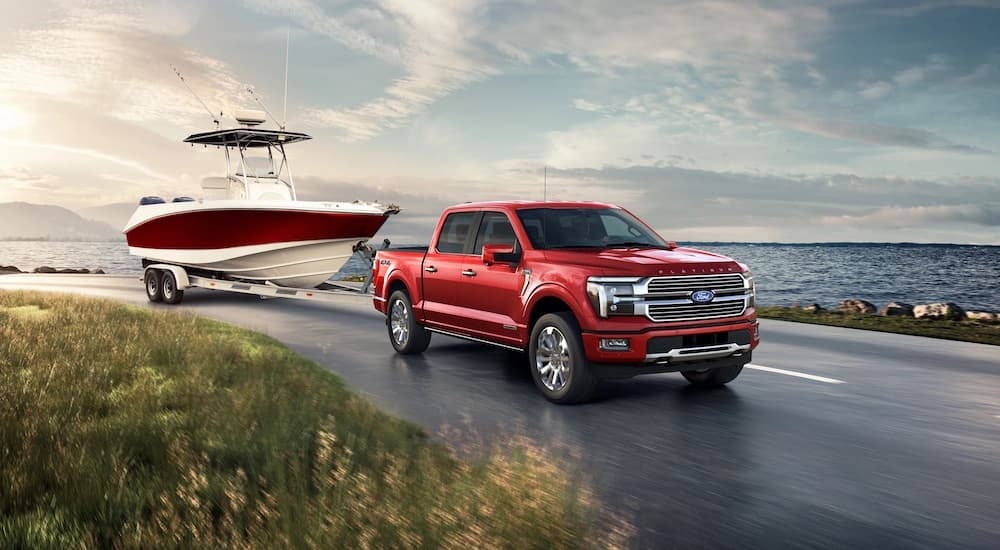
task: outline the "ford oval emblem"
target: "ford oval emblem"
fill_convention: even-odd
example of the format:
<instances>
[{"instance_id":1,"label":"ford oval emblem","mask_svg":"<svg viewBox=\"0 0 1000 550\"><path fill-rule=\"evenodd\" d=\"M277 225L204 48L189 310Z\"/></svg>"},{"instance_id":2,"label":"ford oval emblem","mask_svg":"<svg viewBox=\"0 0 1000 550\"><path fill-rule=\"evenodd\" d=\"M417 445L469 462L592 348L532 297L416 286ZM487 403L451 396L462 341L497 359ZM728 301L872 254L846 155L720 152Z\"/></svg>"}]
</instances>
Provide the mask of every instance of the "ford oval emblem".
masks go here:
<instances>
[{"instance_id":1,"label":"ford oval emblem","mask_svg":"<svg viewBox=\"0 0 1000 550\"><path fill-rule=\"evenodd\" d=\"M691 295L691 299L693 302L703 304L711 302L715 296L714 292L710 290L700 290L692 293Z\"/></svg>"}]
</instances>

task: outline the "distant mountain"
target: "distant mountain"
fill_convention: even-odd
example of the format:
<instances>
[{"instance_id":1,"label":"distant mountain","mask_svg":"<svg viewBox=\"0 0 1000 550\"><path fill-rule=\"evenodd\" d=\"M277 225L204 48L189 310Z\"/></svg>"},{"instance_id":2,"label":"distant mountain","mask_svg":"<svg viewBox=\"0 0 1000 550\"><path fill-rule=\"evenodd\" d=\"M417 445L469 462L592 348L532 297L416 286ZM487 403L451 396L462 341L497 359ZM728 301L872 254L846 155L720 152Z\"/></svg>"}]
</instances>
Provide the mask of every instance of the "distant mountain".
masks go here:
<instances>
[{"instance_id":1,"label":"distant mountain","mask_svg":"<svg viewBox=\"0 0 1000 550\"><path fill-rule=\"evenodd\" d=\"M8 240L23 239L27 240L44 239L52 240L105 241L120 240L124 238L119 229L103 222L85 219L76 213L61 207L49 205L40 205L21 202L0 203L0 240Z\"/></svg>"},{"instance_id":2,"label":"distant mountain","mask_svg":"<svg viewBox=\"0 0 1000 550\"><path fill-rule=\"evenodd\" d=\"M102 222L117 230L121 230L138 206L136 202L129 202L125 203L116 203L100 206L81 209L76 211L85 219Z\"/></svg>"}]
</instances>

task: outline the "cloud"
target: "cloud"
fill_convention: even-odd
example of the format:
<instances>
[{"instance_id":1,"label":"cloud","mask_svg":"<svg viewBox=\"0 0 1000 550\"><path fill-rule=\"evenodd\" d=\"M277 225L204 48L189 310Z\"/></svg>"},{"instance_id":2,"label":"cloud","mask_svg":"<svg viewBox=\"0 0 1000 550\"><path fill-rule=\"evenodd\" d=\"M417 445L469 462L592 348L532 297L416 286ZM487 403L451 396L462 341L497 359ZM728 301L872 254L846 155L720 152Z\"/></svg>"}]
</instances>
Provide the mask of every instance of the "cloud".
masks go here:
<instances>
[{"instance_id":1,"label":"cloud","mask_svg":"<svg viewBox=\"0 0 1000 550\"><path fill-rule=\"evenodd\" d=\"M957 8L966 8L999 9L1000 5L993 0L931 0L920 2L906 2L905 5L873 9L874 13L881 15L897 17L912 17L940 9Z\"/></svg>"},{"instance_id":2,"label":"cloud","mask_svg":"<svg viewBox=\"0 0 1000 550\"><path fill-rule=\"evenodd\" d=\"M349 108L314 107L306 113L314 124L339 129L347 141L365 140L399 126L444 97L515 67L539 60L565 59L578 70L604 75L644 67L726 67L750 70L763 64L811 60L810 45L823 35L830 19L821 2L814 6L797 2L779 6L734 0L712 2L646 0L614 4L597 0L559 0L543 3L525 0L504 3L484 0L468 0L452 3L415 0L383 0L372 6L342 8L334 15L315 4L302 0L279 6L270 2L252 1L247 4L262 13L284 16L316 34L329 37L353 50L398 68L405 73L386 87L381 96ZM585 103L583 109L597 104Z\"/></svg>"},{"instance_id":3,"label":"cloud","mask_svg":"<svg viewBox=\"0 0 1000 550\"><path fill-rule=\"evenodd\" d=\"M180 37L190 31L202 14L200 4L173 5L160 2L137 4L129 2L97 2L93 4L70 3L63 6L56 17L44 20L35 27L17 30L12 50L0 55L0 93L22 97L45 97L77 103L124 120L142 121L170 119L184 124L206 117L203 109L171 72L170 65L177 66L212 108L229 110L230 101L242 87L221 61L190 51L180 45Z\"/></svg>"},{"instance_id":4,"label":"cloud","mask_svg":"<svg viewBox=\"0 0 1000 550\"><path fill-rule=\"evenodd\" d=\"M576 109L589 112L600 112L605 110L606 108L600 104L591 102L586 100L577 98L573 100L572 104Z\"/></svg>"},{"instance_id":5,"label":"cloud","mask_svg":"<svg viewBox=\"0 0 1000 550\"><path fill-rule=\"evenodd\" d=\"M821 136L889 146L936 150L966 154L996 154L992 151L974 146L957 143L928 131L920 129L890 126L856 121L813 118L807 115L791 114L780 117L780 122L791 128Z\"/></svg>"},{"instance_id":6,"label":"cloud","mask_svg":"<svg viewBox=\"0 0 1000 550\"><path fill-rule=\"evenodd\" d=\"M876 81L878 82L864 84L859 93L867 99L879 99L889 94L893 89L892 85L884 81Z\"/></svg>"},{"instance_id":7,"label":"cloud","mask_svg":"<svg viewBox=\"0 0 1000 550\"><path fill-rule=\"evenodd\" d=\"M666 166L607 166L596 168L548 168L550 198L595 200L617 203L628 208L669 237L685 240L751 240L811 242L845 240L886 240L936 242L979 242L1000 244L1000 179L941 181L895 178L876 178L847 174L810 175L725 172ZM530 172L513 169L512 178L532 176Z\"/></svg>"},{"instance_id":8,"label":"cloud","mask_svg":"<svg viewBox=\"0 0 1000 550\"><path fill-rule=\"evenodd\" d=\"M893 78L894 82L901 86L909 86L922 81L930 75L934 73L942 71L948 68L948 58L942 55L937 54L929 57L926 64L907 68L898 72Z\"/></svg>"},{"instance_id":9,"label":"cloud","mask_svg":"<svg viewBox=\"0 0 1000 550\"><path fill-rule=\"evenodd\" d=\"M853 226L858 224L896 228L919 227L931 224L947 224L964 223L995 227L1000 226L1000 204L986 205L963 204L961 205L947 205L904 207L883 207L861 215L826 216L821 219L822 223L828 225L842 225Z\"/></svg>"},{"instance_id":10,"label":"cloud","mask_svg":"<svg viewBox=\"0 0 1000 550\"><path fill-rule=\"evenodd\" d=\"M274 6L269 2L249 2L250 6L265 13L283 15L314 33L332 38L356 52L363 53L402 69L404 74L383 90L383 95L357 107L344 109L321 107L307 109L304 115L315 125L340 129L347 142L370 139L389 129L398 127L431 104L446 96L471 84L498 73L485 53L473 43L481 27L476 2L464 2L448 5L438 2L410 0L402 1L386 0L374 7L357 7L349 9L341 16L333 16L311 2L299 1L283 6ZM383 31L377 34L358 27L371 26Z\"/></svg>"}]
</instances>

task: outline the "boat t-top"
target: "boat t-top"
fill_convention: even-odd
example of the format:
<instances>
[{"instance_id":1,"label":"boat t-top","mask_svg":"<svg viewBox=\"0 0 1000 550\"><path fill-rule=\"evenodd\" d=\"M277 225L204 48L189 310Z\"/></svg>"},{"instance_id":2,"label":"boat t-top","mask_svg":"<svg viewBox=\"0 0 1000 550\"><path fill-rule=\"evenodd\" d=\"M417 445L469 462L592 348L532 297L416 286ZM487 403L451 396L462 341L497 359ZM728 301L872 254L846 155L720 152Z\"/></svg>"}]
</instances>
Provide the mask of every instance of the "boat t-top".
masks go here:
<instances>
[{"instance_id":1,"label":"boat t-top","mask_svg":"<svg viewBox=\"0 0 1000 550\"><path fill-rule=\"evenodd\" d=\"M374 235L391 215L400 211L397 206L371 202L326 202L298 200L285 149L287 145L312 139L304 133L256 128L265 121L264 113L257 111L240 111L235 118L242 127L193 134L185 139L188 144L220 147L225 152L226 176L203 179L201 198L177 197L168 202L159 197L144 197L124 229L130 254L142 257L144 266L154 263L182 266L190 272L218 278L290 287L311 288L324 282L343 265L359 246Z\"/></svg>"}]
</instances>

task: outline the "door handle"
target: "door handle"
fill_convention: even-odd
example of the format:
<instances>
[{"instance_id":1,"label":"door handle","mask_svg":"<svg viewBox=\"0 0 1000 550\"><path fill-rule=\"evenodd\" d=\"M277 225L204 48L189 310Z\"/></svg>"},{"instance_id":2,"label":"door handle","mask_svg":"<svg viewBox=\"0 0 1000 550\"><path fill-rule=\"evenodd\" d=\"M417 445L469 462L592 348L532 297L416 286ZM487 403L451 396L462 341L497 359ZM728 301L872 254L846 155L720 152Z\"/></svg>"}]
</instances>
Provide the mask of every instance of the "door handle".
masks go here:
<instances>
[{"instance_id":1,"label":"door handle","mask_svg":"<svg viewBox=\"0 0 1000 550\"><path fill-rule=\"evenodd\" d=\"M428 266L424 268L426 272L434 273L438 271L436 267L434 266Z\"/></svg>"},{"instance_id":2,"label":"door handle","mask_svg":"<svg viewBox=\"0 0 1000 550\"><path fill-rule=\"evenodd\" d=\"M462 276L474 277L476 274L475 270L467 269L462 271Z\"/></svg>"}]
</instances>

